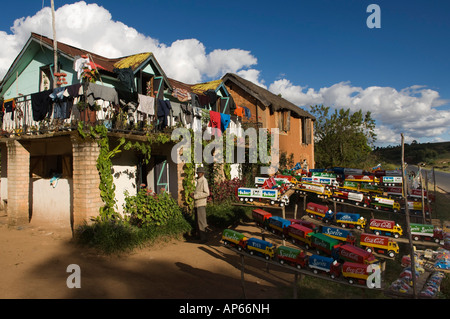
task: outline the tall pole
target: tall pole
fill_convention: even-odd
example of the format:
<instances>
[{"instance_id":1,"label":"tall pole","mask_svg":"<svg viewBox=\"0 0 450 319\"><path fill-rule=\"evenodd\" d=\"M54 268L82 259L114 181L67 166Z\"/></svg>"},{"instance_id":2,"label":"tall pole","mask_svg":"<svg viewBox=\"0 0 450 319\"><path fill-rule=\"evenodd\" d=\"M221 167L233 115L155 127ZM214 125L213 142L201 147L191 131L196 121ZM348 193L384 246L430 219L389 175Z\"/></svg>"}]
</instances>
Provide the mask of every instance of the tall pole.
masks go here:
<instances>
[{"instance_id":1,"label":"tall pole","mask_svg":"<svg viewBox=\"0 0 450 319\"><path fill-rule=\"evenodd\" d=\"M422 209L423 223L426 223L425 209L424 194L424 189L423 180L422 171L421 169L419 170L420 174L420 181L421 193Z\"/></svg>"},{"instance_id":2,"label":"tall pole","mask_svg":"<svg viewBox=\"0 0 450 319\"><path fill-rule=\"evenodd\" d=\"M54 4L54 0L51 0L52 21L53 37L54 60L53 77L53 88L57 88L58 87L56 79L54 74L58 72L58 66L57 47L56 32L55 15Z\"/></svg>"},{"instance_id":3,"label":"tall pole","mask_svg":"<svg viewBox=\"0 0 450 319\"><path fill-rule=\"evenodd\" d=\"M414 248L412 242L412 237L410 223L409 209L407 201L407 197L406 174L406 166L404 160L404 136L402 132L401 136L402 152L401 164L402 162L403 185L403 195L405 206L406 226L406 230L408 235L410 250L411 270L413 286L413 296L416 300L417 296L416 285L415 261Z\"/></svg>"}]
</instances>

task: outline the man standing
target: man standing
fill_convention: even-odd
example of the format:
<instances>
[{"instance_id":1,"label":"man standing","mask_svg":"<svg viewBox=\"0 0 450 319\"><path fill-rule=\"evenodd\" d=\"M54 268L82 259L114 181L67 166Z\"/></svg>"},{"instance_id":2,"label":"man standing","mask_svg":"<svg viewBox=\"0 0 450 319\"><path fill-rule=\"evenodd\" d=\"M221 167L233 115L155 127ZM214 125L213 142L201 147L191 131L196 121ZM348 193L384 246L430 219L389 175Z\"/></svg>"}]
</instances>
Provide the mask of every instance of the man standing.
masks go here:
<instances>
[{"instance_id":1,"label":"man standing","mask_svg":"<svg viewBox=\"0 0 450 319\"><path fill-rule=\"evenodd\" d=\"M196 215L199 235L201 244L207 242L206 229L208 226L206 218L206 211L207 199L210 194L208 183L204 175L205 171L204 167L199 167L197 170L197 175L198 175L196 187L195 191L193 194L194 202L194 206L196 210Z\"/></svg>"}]
</instances>

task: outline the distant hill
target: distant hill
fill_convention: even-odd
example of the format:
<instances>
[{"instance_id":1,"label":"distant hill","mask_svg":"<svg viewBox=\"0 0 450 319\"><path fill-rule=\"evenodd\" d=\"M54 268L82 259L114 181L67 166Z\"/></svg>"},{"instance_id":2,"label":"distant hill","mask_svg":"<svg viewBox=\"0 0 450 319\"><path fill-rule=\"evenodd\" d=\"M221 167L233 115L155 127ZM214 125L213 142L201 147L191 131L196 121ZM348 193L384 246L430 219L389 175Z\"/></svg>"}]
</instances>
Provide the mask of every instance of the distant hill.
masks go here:
<instances>
[{"instance_id":1,"label":"distant hill","mask_svg":"<svg viewBox=\"0 0 450 319\"><path fill-rule=\"evenodd\" d=\"M450 168L450 142L430 143L418 143L414 142L410 144L405 144L405 162L414 165L433 166L437 168L448 169ZM401 145L397 146L391 146L380 148L376 148L373 152L374 157L379 161L389 164L400 165L401 163Z\"/></svg>"}]
</instances>

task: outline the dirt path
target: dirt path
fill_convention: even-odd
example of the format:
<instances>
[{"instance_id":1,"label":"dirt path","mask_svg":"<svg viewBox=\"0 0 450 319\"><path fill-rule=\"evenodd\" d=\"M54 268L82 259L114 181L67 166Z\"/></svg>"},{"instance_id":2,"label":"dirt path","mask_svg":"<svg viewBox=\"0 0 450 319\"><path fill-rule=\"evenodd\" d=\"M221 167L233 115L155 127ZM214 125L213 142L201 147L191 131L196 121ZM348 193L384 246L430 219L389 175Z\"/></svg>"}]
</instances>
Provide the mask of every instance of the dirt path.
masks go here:
<instances>
[{"instance_id":1,"label":"dirt path","mask_svg":"<svg viewBox=\"0 0 450 319\"><path fill-rule=\"evenodd\" d=\"M174 298L207 299L240 299L244 297L241 284L240 257L235 253L220 245L219 232L212 234L212 238L206 246L182 240L166 242L159 245L138 250L132 253L120 256L102 256L91 250L83 249L74 244L70 230L43 225L29 225L21 227L7 227L5 216L0 216L0 298L29 299L39 298L48 299L87 298L129 298L170 299ZM270 273L266 272L264 263L246 258L245 286L246 298L253 299L291 298L293 275L281 272L277 269L270 269ZM81 288L68 289L66 281L71 273L65 272L69 264L78 264L81 270ZM240 226L238 230L251 233L258 230L251 226Z\"/></svg>"}]
</instances>

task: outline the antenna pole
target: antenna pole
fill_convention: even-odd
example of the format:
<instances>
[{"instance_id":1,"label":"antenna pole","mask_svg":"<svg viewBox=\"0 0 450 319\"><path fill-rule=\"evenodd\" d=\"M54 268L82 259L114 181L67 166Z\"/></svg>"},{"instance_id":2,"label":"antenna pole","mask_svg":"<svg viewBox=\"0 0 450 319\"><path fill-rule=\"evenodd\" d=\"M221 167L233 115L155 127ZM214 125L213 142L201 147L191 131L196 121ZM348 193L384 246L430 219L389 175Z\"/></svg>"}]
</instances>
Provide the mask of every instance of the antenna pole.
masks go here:
<instances>
[{"instance_id":1,"label":"antenna pole","mask_svg":"<svg viewBox=\"0 0 450 319\"><path fill-rule=\"evenodd\" d=\"M55 15L54 4L54 0L51 0L52 21L53 37L54 58L54 62L53 79L53 88L58 88L57 81L54 74L58 72L58 65L57 46L56 34Z\"/></svg>"}]
</instances>

